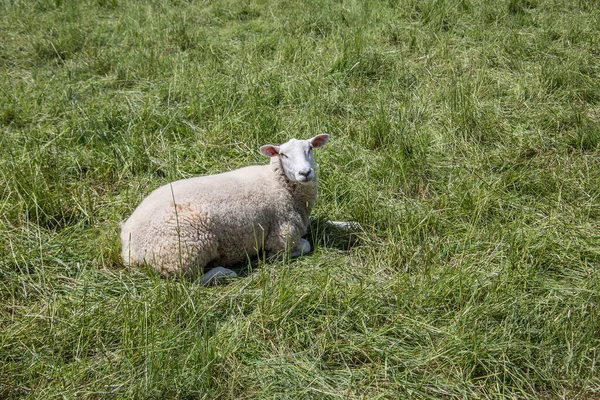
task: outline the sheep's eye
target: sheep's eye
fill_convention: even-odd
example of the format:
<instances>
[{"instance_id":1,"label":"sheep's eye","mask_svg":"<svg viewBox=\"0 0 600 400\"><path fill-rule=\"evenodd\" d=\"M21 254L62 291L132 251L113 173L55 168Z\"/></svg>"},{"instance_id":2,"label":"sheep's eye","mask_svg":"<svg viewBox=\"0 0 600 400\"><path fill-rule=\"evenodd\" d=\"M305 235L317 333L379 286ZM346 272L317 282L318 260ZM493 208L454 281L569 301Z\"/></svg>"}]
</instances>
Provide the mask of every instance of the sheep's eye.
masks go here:
<instances>
[{"instance_id":1,"label":"sheep's eye","mask_svg":"<svg viewBox=\"0 0 600 400\"><path fill-rule=\"evenodd\" d=\"M288 156L286 154L282 153L280 153L280 156L284 158L288 158Z\"/></svg>"}]
</instances>

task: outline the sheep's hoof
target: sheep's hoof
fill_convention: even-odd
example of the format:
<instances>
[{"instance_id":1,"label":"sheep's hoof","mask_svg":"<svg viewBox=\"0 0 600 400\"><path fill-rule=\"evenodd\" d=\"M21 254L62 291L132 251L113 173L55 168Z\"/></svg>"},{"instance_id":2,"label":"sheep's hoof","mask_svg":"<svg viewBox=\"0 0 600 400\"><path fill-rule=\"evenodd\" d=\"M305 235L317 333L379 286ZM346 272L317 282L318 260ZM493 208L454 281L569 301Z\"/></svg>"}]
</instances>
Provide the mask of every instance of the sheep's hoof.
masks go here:
<instances>
[{"instance_id":1,"label":"sheep's hoof","mask_svg":"<svg viewBox=\"0 0 600 400\"><path fill-rule=\"evenodd\" d=\"M299 243L295 250L291 253L292 258L293 257L299 257L303 255L306 255L310 253L311 249L310 243L305 239L301 238Z\"/></svg>"},{"instance_id":2,"label":"sheep's hoof","mask_svg":"<svg viewBox=\"0 0 600 400\"><path fill-rule=\"evenodd\" d=\"M204 274L200 279L200 284L205 285L203 286L217 285L225 282L227 279L239 276L233 271L229 269L222 267L215 267Z\"/></svg>"}]
</instances>

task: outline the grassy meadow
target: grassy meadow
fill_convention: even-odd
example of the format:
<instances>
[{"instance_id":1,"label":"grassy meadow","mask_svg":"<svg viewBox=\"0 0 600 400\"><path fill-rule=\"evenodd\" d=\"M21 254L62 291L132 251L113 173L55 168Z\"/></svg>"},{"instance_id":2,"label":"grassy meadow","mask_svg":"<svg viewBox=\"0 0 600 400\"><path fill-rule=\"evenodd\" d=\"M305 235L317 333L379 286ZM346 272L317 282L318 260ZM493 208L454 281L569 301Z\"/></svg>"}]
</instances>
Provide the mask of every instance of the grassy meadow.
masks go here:
<instances>
[{"instance_id":1,"label":"grassy meadow","mask_svg":"<svg viewBox=\"0 0 600 400\"><path fill-rule=\"evenodd\" d=\"M324 0L151 0L0 0L0 399L69 398L378 399L600 399L600 163L600 2L593 0L398 0L380 1ZM165 280L146 270L126 270L120 261L119 225L151 190L170 181L269 161L257 151L260 145L313 136L324 131L332 136L328 145L318 151L320 193L313 215L321 220L357 221L361 226L358 245L350 248L317 225L311 235L316 252L304 258L253 262L246 275L224 286L205 287L186 279Z\"/></svg>"}]
</instances>

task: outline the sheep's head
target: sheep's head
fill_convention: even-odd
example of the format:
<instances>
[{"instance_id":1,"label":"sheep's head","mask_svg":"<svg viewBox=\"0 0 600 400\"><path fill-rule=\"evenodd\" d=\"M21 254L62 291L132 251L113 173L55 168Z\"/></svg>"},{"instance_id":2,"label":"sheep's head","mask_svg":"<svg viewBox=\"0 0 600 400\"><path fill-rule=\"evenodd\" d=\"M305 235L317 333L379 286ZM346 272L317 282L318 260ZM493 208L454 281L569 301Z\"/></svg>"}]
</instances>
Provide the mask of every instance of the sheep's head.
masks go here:
<instances>
[{"instance_id":1,"label":"sheep's head","mask_svg":"<svg viewBox=\"0 0 600 400\"><path fill-rule=\"evenodd\" d=\"M301 140L293 139L278 146L272 145L265 145L260 148L261 152L268 157L278 157L283 170L287 178L292 182L307 183L315 179L314 161L312 149L321 147L327 143L330 135L324 134L320 134L308 140Z\"/></svg>"}]
</instances>

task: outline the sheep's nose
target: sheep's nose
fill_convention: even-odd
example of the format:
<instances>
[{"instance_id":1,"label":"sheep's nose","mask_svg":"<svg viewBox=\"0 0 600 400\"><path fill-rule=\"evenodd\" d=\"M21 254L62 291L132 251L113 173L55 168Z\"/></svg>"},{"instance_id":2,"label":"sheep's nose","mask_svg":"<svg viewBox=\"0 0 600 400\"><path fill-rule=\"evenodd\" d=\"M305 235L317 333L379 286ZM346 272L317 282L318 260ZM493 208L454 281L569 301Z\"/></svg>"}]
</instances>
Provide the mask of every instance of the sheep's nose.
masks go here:
<instances>
[{"instance_id":1,"label":"sheep's nose","mask_svg":"<svg viewBox=\"0 0 600 400\"><path fill-rule=\"evenodd\" d=\"M311 171L311 169L305 169L298 171L299 174L305 177L308 177L310 175Z\"/></svg>"}]
</instances>

